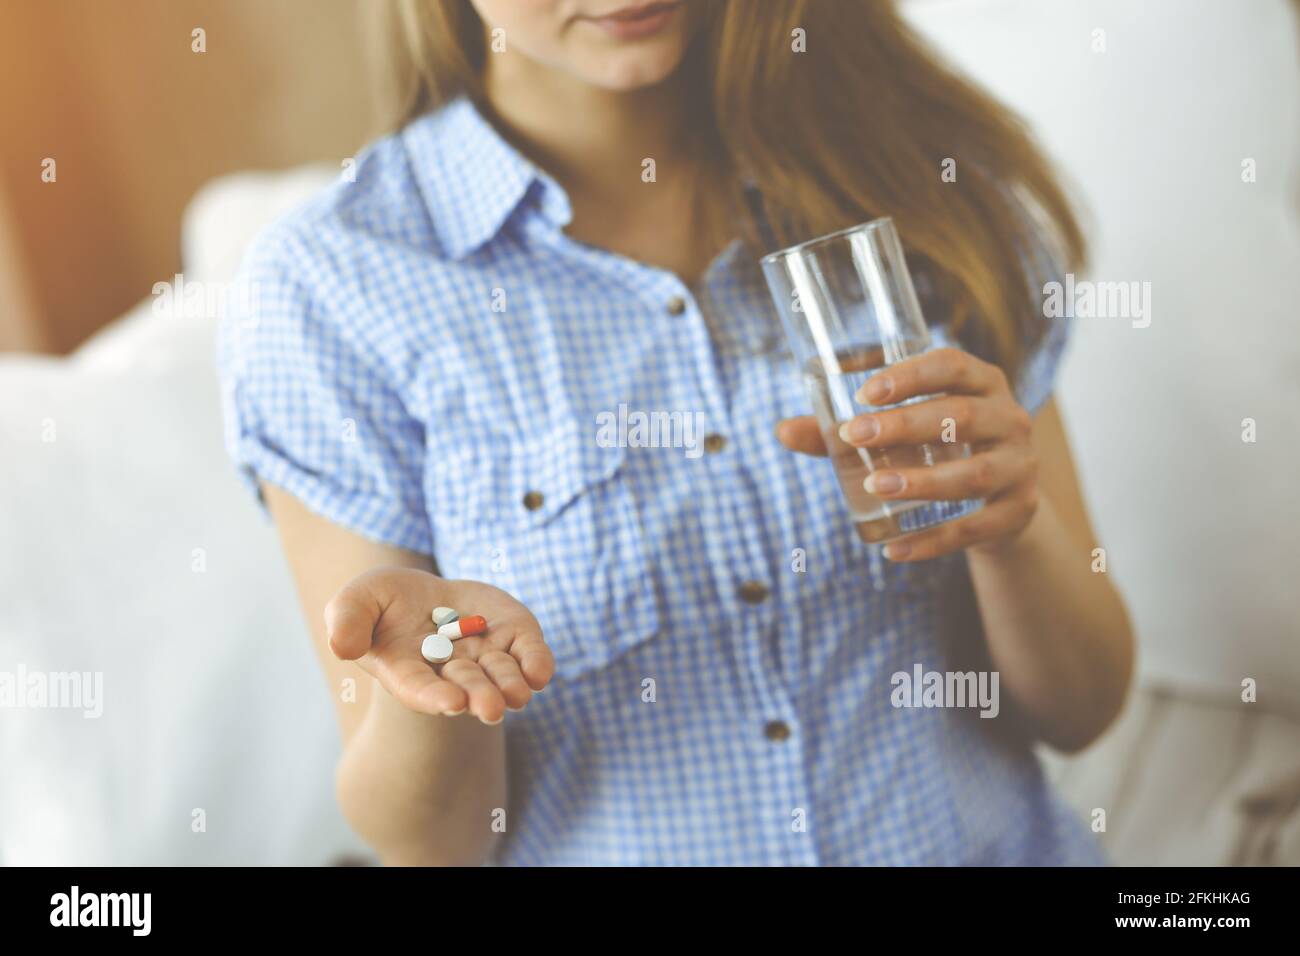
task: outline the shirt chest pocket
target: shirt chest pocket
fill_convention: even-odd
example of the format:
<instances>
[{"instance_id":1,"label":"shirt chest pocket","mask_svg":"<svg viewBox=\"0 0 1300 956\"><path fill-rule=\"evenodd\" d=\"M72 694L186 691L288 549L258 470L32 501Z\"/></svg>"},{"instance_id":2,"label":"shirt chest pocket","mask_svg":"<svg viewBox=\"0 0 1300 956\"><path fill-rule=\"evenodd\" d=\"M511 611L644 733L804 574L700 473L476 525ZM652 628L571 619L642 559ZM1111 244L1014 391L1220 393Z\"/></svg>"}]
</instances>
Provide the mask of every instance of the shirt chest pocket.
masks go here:
<instances>
[{"instance_id":1,"label":"shirt chest pocket","mask_svg":"<svg viewBox=\"0 0 1300 956\"><path fill-rule=\"evenodd\" d=\"M656 585L644 551L640 507L628 469L626 448L598 446L593 429L584 431L572 423L545 424L537 434L490 447L474 447L442 457L430 456L428 486L437 560L444 577L482 580L510 592L534 613L555 656L559 677L570 678L601 666L655 634L659 627Z\"/></svg>"}]
</instances>

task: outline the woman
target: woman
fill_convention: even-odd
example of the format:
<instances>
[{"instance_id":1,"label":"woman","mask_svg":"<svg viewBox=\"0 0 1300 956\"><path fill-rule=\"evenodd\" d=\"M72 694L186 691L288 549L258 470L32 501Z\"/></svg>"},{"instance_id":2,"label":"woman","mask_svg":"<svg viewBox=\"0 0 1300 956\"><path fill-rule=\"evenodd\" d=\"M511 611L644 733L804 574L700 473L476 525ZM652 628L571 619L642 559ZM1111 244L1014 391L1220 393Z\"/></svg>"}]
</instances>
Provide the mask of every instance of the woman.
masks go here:
<instances>
[{"instance_id":1,"label":"woman","mask_svg":"<svg viewBox=\"0 0 1300 956\"><path fill-rule=\"evenodd\" d=\"M1095 545L1050 387L1066 329L1042 318L1042 284L1081 260L1083 243L1060 190L1023 132L998 106L934 62L886 3L569 0L407 0L399 5L407 122L356 159L355 175L272 227L251 250L243 275L253 294L224 327L222 361L231 450L274 516L336 699L344 740L338 796L355 829L387 864L652 864L1097 863L1096 845L1047 787L1030 748L1035 739L1071 751L1095 739L1117 714L1129 679L1133 645L1121 599L1091 564ZM953 343L878 373L874 405L943 392L945 396L846 422L845 439L865 447L934 441L947 417L977 452L964 462L874 478L881 497L986 498L979 512L877 549L855 537L829 464L807 454L824 452L756 263L772 243L802 240L881 215L893 216L925 293L926 317ZM897 706L895 674L996 672L1001 704L986 709ZM634 448L598 438L597 423L622 407L702 422L706 434L695 447ZM435 605L486 616L488 633L459 640L449 663L428 665L419 651Z\"/></svg>"}]
</instances>

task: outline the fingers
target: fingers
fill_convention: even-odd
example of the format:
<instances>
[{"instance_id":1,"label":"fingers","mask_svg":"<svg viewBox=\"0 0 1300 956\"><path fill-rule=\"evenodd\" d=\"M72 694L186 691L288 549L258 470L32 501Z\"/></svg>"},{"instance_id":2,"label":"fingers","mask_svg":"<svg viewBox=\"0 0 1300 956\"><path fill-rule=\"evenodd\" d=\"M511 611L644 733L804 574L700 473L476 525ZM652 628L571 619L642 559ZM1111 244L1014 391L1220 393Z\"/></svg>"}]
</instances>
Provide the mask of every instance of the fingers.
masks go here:
<instances>
[{"instance_id":1,"label":"fingers","mask_svg":"<svg viewBox=\"0 0 1300 956\"><path fill-rule=\"evenodd\" d=\"M863 483L867 491L884 499L955 500L992 497L1003 490L1022 483L1034 477L1035 459L1022 453L1014 446L1000 445L966 458L938 462L931 466L908 468L885 468L872 472Z\"/></svg>"},{"instance_id":2,"label":"fingers","mask_svg":"<svg viewBox=\"0 0 1300 956\"><path fill-rule=\"evenodd\" d=\"M828 453L815 416L803 416L784 420L778 423L775 436L784 446L793 451L809 455L824 456Z\"/></svg>"},{"instance_id":3,"label":"fingers","mask_svg":"<svg viewBox=\"0 0 1300 956\"><path fill-rule=\"evenodd\" d=\"M482 662L493 652L507 654L514 668L505 672L521 676L527 688L533 691L541 691L554 676L555 664L553 653L545 642L535 618L529 615L513 617L513 625L507 625L499 620L494 620L485 639L460 642L470 659Z\"/></svg>"},{"instance_id":4,"label":"fingers","mask_svg":"<svg viewBox=\"0 0 1300 956\"><path fill-rule=\"evenodd\" d=\"M341 660L356 660L366 654L371 647L374 629L384 610L381 602L362 577L346 586L325 606L324 615L328 645L332 653Z\"/></svg>"},{"instance_id":5,"label":"fingers","mask_svg":"<svg viewBox=\"0 0 1300 956\"><path fill-rule=\"evenodd\" d=\"M854 447L885 448L935 442L977 444L987 442L998 442L1028 434L1032 426L1027 412L1012 401L963 395L947 395L905 406L856 416L840 426L840 438Z\"/></svg>"},{"instance_id":6,"label":"fingers","mask_svg":"<svg viewBox=\"0 0 1300 956\"><path fill-rule=\"evenodd\" d=\"M945 425L956 432L955 442L974 442L1004 438L1017 414L1002 414L1001 403L981 403L978 399L1012 395L1002 370L958 348L941 348L898 362L872 375L854 397L866 405L893 405L909 399L945 393L943 397L909 406L858 416L841 426L840 437L847 443L861 447L886 447L893 444L912 444L939 439ZM776 433L778 441L795 452L825 456L827 449L814 417L804 416L780 421Z\"/></svg>"},{"instance_id":7,"label":"fingers","mask_svg":"<svg viewBox=\"0 0 1300 956\"><path fill-rule=\"evenodd\" d=\"M466 658L454 658L441 667L441 677L459 687L468 698L468 711L486 724L498 724L503 719L506 705L504 696L479 663Z\"/></svg>"},{"instance_id":8,"label":"fingers","mask_svg":"<svg viewBox=\"0 0 1300 956\"><path fill-rule=\"evenodd\" d=\"M486 654L482 655L477 662L489 679L494 683L501 694L506 706L512 710L520 710L528 703L532 695L532 691L523 676L518 661L505 651L489 650Z\"/></svg>"},{"instance_id":9,"label":"fingers","mask_svg":"<svg viewBox=\"0 0 1300 956\"><path fill-rule=\"evenodd\" d=\"M910 398L942 392L981 395L1008 389L1006 378L1001 369L960 349L940 348L900 361L873 375L858 392L857 401L875 405L892 404Z\"/></svg>"},{"instance_id":10,"label":"fingers","mask_svg":"<svg viewBox=\"0 0 1300 956\"><path fill-rule=\"evenodd\" d=\"M436 673L418 656L396 653L388 648L374 655L370 665L371 672L399 703L411 710L425 714L453 716L465 712L469 703L469 696L462 686Z\"/></svg>"},{"instance_id":11,"label":"fingers","mask_svg":"<svg viewBox=\"0 0 1300 956\"><path fill-rule=\"evenodd\" d=\"M1033 493L1011 494L989 501L979 510L971 514L895 540L886 545L884 553L889 560L910 562L927 560L945 554L978 545L987 541L1004 540L1016 534L1028 524L1036 511L1037 499Z\"/></svg>"},{"instance_id":12,"label":"fingers","mask_svg":"<svg viewBox=\"0 0 1300 956\"><path fill-rule=\"evenodd\" d=\"M490 725L499 722L505 707L518 711L528 704L534 691L542 690L554 674L554 657L539 634L526 632L517 635L505 643L468 639L458 642L462 655L443 665L440 673L444 679L454 682L467 696L471 713Z\"/></svg>"},{"instance_id":13,"label":"fingers","mask_svg":"<svg viewBox=\"0 0 1300 956\"><path fill-rule=\"evenodd\" d=\"M530 688L535 691L539 691L545 687L554 675L555 667L554 656L539 634L524 634L516 636L509 648L509 653L517 662L521 673Z\"/></svg>"},{"instance_id":14,"label":"fingers","mask_svg":"<svg viewBox=\"0 0 1300 956\"><path fill-rule=\"evenodd\" d=\"M530 699L532 691L541 691L553 677L555 669L554 656L538 631L523 630L506 637L494 636L485 641L467 641L462 643L469 659L479 662L501 690L510 707L517 709ZM501 681L502 677L513 684L517 681L520 687L507 688ZM522 692L522 700L516 702L515 698Z\"/></svg>"}]
</instances>

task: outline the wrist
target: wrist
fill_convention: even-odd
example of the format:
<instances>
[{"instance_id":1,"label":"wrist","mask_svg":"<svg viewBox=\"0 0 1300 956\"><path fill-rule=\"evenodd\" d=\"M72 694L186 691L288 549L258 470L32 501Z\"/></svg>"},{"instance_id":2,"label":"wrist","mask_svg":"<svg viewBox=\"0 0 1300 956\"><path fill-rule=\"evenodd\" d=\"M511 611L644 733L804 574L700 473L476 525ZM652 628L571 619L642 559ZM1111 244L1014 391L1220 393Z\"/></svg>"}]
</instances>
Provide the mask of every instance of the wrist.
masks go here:
<instances>
[{"instance_id":1,"label":"wrist","mask_svg":"<svg viewBox=\"0 0 1300 956\"><path fill-rule=\"evenodd\" d=\"M967 551L970 560L980 563L1005 564L1015 564L1034 554L1041 553L1041 544L1052 536L1054 519L1050 504L1046 499L1040 498L1030 521L1017 531L1004 535L996 539L970 546Z\"/></svg>"}]
</instances>

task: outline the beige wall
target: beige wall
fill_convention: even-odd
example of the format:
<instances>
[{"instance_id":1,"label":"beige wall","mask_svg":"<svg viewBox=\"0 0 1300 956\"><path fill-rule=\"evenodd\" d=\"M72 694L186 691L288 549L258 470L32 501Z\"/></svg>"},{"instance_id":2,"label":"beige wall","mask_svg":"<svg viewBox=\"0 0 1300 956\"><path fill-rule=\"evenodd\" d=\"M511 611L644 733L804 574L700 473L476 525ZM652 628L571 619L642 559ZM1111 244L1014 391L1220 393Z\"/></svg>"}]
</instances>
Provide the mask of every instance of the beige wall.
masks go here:
<instances>
[{"instance_id":1,"label":"beige wall","mask_svg":"<svg viewBox=\"0 0 1300 956\"><path fill-rule=\"evenodd\" d=\"M5 3L0 16L0 347L67 351L179 270L179 216L196 189L211 177L240 168L274 168L350 155L378 129L360 31L363 0L43 0L37 3ZM57 183L41 182L41 163L47 156L57 160ZM205 28L207 52L191 52L191 30Z\"/></svg>"}]
</instances>

